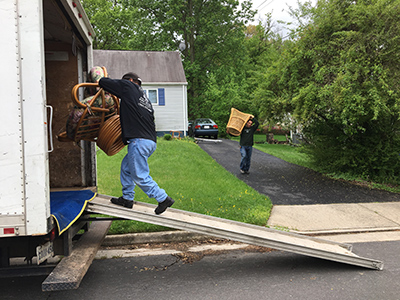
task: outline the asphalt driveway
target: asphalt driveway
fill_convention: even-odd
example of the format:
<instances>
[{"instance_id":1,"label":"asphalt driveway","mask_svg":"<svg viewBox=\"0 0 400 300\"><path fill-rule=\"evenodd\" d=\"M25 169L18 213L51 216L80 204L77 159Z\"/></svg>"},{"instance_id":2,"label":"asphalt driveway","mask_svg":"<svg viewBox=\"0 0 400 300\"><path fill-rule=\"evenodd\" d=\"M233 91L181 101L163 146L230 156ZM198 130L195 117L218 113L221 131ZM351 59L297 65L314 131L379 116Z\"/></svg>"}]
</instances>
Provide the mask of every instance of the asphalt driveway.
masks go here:
<instances>
[{"instance_id":1,"label":"asphalt driveway","mask_svg":"<svg viewBox=\"0 0 400 300\"><path fill-rule=\"evenodd\" d=\"M400 194L377 190L366 187L328 178L312 170L286 162L280 159L253 148L250 174L241 174L239 170L240 159L239 144L237 141L222 139L222 142L217 143L212 140L208 141L199 141L199 146L213 158L218 163L230 172L259 192L269 197L274 205L303 205L318 204L351 203L390 202L396 201L400 201Z\"/></svg>"}]
</instances>

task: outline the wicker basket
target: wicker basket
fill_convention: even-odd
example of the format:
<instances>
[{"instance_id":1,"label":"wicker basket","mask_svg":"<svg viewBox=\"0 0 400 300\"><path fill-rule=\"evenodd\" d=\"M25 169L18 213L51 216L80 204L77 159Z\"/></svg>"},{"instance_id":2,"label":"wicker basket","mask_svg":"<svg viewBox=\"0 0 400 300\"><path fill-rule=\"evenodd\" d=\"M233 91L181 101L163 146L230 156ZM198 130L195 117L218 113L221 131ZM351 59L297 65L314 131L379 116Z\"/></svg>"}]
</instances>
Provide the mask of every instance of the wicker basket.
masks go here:
<instances>
[{"instance_id":1,"label":"wicker basket","mask_svg":"<svg viewBox=\"0 0 400 300\"><path fill-rule=\"evenodd\" d=\"M118 114L118 100L115 96L111 96L114 101L115 106L109 107L106 99L106 95L103 89L99 89L99 91L92 97L88 103L83 103L78 100L77 94L80 87L94 86L98 86L97 83L82 83L84 84L79 84L74 87L72 93L72 97L73 101L78 108L83 110L82 115L79 120L77 124L76 130L74 136L72 137L74 141L84 140L93 141L97 138L100 129L104 122L109 118L117 114ZM95 106L93 102L101 100L100 105Z\"/></svg>"},{"instance_id":2,"label":"wicker basket","mask_svg":"<svg viewBox=\"0 0 400 300\"><path fill-rule=\"evenodd\" d=\"M114 155L124 148L124 144L122 138L122 133L120 123L120 115L115 115L110 118L106 121L104 123L101 127L99 131L98 137L96 142L100 149L104 151L108 156Z\"/></svg>"},{"instance_id":3,"label":"wicker basket","mask_svg":"<svg viewBox=\"0 0 400 300\"><path fill-rule=\"evenodd\" d=\"M113 95L105 93L103 89L99 87L98 83L83 83L75 85L72 90L72 100L74 104L74 108L71 112L67 121L67 131L60 133L57 137L60 142L78 142L81 140L92 141L96 141L101 127L107 119L118 114L119 114L119 99ZM82 101L79 100L79 88L84 88L87 90L93 90L95 94L86 98ZM98 67L106 77L107 73L105 67Z\"/></svg>"},{"instance_id":4,"label":"wicker basket","mask_svg":"<svg viewBox=\"0 0 400 300\"><path fill-rule=\"evenodd\" d=\"M227 130L231 135L238 136L240 135L245 125L251 117L253 119L253 115L240 112L240 111L234 108L231 108L231 113L227 126Z\"/></svg>"}]
</instances>

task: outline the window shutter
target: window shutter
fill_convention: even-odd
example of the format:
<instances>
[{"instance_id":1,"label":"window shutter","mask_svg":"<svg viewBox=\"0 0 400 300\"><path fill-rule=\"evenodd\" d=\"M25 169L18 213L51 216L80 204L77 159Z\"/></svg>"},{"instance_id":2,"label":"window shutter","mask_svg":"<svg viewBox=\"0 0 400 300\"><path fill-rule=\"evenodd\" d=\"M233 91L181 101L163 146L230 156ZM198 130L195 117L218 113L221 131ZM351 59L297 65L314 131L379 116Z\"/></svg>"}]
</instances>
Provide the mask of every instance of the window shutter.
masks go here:
<instances>
[{"instance_id":1,"label":"window shutter","mask_svg":"<svg viewBox=\"0 0 400 300\"><path fill-rule=\"evenodd\" d=\"M158 91L158 105L161 106L165 106L165 89L163 88L159 88Z\"/></svg>"}]
</instances>

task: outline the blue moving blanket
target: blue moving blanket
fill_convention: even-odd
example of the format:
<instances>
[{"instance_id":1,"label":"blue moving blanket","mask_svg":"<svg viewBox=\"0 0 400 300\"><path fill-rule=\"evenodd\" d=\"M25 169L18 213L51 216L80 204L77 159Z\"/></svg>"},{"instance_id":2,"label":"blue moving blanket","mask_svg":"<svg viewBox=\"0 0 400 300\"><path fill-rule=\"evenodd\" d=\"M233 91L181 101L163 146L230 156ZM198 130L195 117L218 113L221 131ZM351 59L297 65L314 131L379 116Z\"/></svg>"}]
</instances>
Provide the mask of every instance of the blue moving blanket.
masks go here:
<instances>
[{"instance_id":1,"label":"blue moving blanket","mask_svg":"<svg viewBox=\"0 0 400 300\"><path fill-rule=\"evenodd\" d=\"M84 211L88 202L95 198L97 194L89 190L81 190L77 191L59 191L50 193L50 202L51 214L55 219L57 223L59 232L60 235L72 225L81 215Z\"/></svg>"}]
</instances>

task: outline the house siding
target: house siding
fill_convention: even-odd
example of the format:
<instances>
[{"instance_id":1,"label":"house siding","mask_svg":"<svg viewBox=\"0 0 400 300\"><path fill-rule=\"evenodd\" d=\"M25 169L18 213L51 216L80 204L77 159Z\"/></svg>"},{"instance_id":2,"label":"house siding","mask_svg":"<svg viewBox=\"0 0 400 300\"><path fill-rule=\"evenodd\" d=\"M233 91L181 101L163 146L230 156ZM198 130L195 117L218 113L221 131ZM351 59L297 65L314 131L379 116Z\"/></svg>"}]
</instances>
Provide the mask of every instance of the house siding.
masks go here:
<instances>
[{"instance_id":1,"label":"house siding","mask_svg":"<svg viewBox=\"0 0 400 300\"><path fill-rule=\"evenodd\" d=\"M187 92L187 83L180 55L178 52L166 51L167 52L147 51L127 51L105 50L94 50L94 65L106 66L110 78L120 78L126 73L132 71L138 74L142 81L142 87L145 89L164 89L165 94L164 103L157 104L153 105L155 115L156 133L160 136L171 131L179 131L186 135L188 123Z\"/></svg>"},{"instance_id":2,"label":"house siding","mask_svg":"<svg viewBox=\"0 0 400 300\"><path fill-rule=\"evenodd\" d=\"M143 89L150 88L164 88L165 92L165 105L153 105L155 117L156 130L157 132L182 131L182 132L186 131L187 124L187 120L186 101L184 100L182 95L185 93L185 86L181 85L177 86L166 86L168 85L151 86L143 85ZM177 99L181 99L181 101L177 101Z\"/></svg>"}]
</instances>

